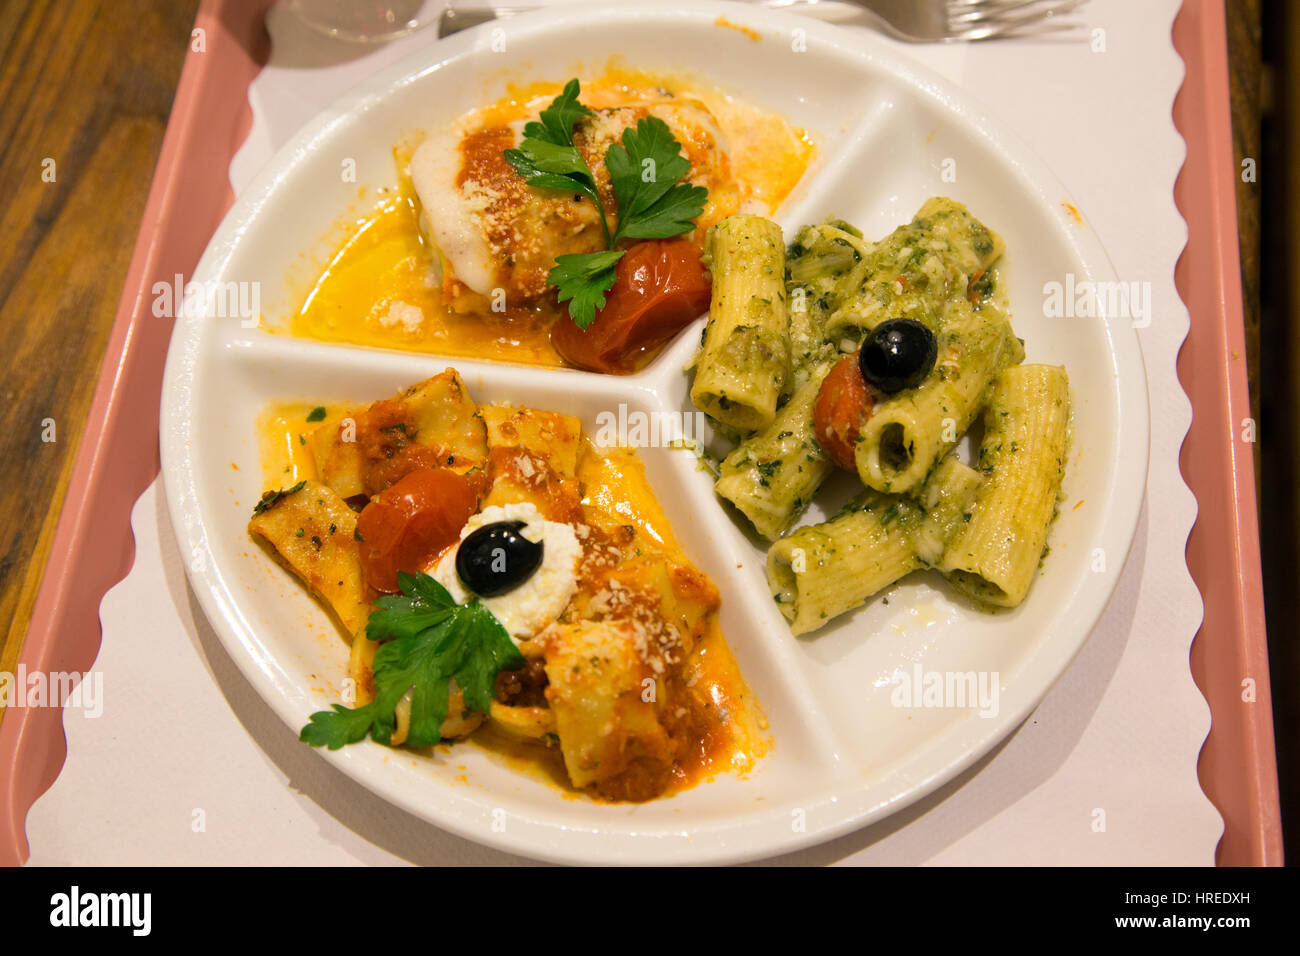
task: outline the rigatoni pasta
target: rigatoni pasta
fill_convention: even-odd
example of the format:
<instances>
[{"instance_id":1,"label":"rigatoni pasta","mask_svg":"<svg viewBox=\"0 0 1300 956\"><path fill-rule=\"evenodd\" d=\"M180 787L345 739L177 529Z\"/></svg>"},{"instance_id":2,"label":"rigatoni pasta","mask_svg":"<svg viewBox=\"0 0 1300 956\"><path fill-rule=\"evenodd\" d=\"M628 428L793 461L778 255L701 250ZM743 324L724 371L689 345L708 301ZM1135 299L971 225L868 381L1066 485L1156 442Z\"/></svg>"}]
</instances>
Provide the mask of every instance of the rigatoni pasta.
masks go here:
<instances>
[{"instance_id":1,"label":"rigatoni pasta","mask_svg":"<svg viewBox=\"0 0 1300 956\"><path fill-rule=\"evenodd\" d=\"M771 594L796 635L821 627L828 619L864 604L868 597L921 566L909 530L920 514L911 502L869 490L852 501L830 521L799 529L775 543L768 551L767 572Z\"/></svg>"},{"instance_id":2,"label":"rigatoni pasta","mask_svg":"<svg viewBox=\"0 0 1300 956\"><path fill-rule=\"evenodd\" d=\"M841 219L801 227L785 253L789 379L782 395L779 374L751 371L744 361L725 361L728 335L745 325L728 311L736 307L726 266L714 272L722 308L711 319L692 398L713 415L719 396L743 394L733 378L748 376L749 393L774 409L770 423L741 440L720 464L715 492L738 509L760 535L771 540L766 567L770 592L796 635L815 629L916 569L941 569L957 590L983 604L1013 606L1024 599L1044 548L1065 466L1069 415L1068 385L1063 369L1021 365L1026 353L1010 322L997 268L1005 243L959 202L936 196L923 204L913 219L874 244ZM836 467L854 474L866 488L829 521L789 530ZM761 231L751 217L737 217L712 235L726 262L762 259L754 239ZM958 457L959 443L984 413L985 431L978 468ZM714 416L746 432L758 418L754 399L744 416ZM770 251L777 238L771 223L762 244ZM720 386L722 367L732 377ZM740 287L752 294L752 279Z\"/></svg>"},{"instance_id":3,"label":"rigatoni pasta","mask_svg":"<svg viewBox=\"0 0 1300 956\"><path fill-rule=\"evenodd\" d=\"M885 494L869 489L851 501L831 521L798 529L769 548L767 568L769 586L778 605L796 635L820 627L828 619L862 605L871 596L912 571L939 563L949 540L959 528L980 484L980 474L950 454L935 468L915 497Z\"/></svg>"},{"instance_id":4,"label":"rigatoni pasta","mask_svg":"<svg viewBox=\"0 0 1300 956\"><path fill-rule=\"evenodd\" d=\"M866 486L885 492L906 492L922 481L938 460L964 435L979 412L987 386L999 369L1023 359L1023 350L1003 312L990 304L976 310L964 297L947 302L936 328L940 357L928 379L918 387L887 396L876 404L861 428L855 455L858 475Z\"/></svg>"},{"instance_id":5,"label":"rigatoni pasta","mask_svg":"<svg viewBox=\"0 0 1300 956\"><path fill-rule=\"evenodd\" d=\"M826 333L831 342L847 338L860 341L869 330L888 318L905 316L934 325L951 299L968 297L972 282L981 279L1001 256L1005 246L1001 238L975 218L963 205L945 197L933 197L924 204L910 223L901 226L874 247L861 268L862 280L856 290L828 320Z\"/></svg>"},{"instance_id":6,"label":"rigatoni pasta","mask_svg":"<svg viewBox=\"0 0 1300 956\"><path fill-rule=\"evenodd\" d=\"M778 538L805 507L834 468L815 437L813 426L813 404L829 366L822 366L779 412L775 420L759 433L744 441L723 460L715 489L718 495L734 504L751 522L759 533L770 540Z\"/></svg>"},{"instance_id":7,"label":"rigatoni pasta","mask_svg":"<svg viewBox=\"0 0 1300 956\"><path fill-rule=\"evenodd\" d=\"M780 227L771 221L752 215L735 215L716 223L706 235L704 260L712 272L712 299L691 397L695 405L715 419L743 432L751 432L771 424L790 377L790 330L786 304L784 246Z\"/></svg>"},{"instance_id":8,"label":"rigatoni pasta","mask_svg":"<svg viewBox=\"0 0 1300 956\"><path fill-rule=\"evenodd\" d=\"M913 532L913 547L920 561L927 566L935 566L940 563L949 543L964 526L982 479L980 472L961 461L955 453L950 452L935 468L916 494L916 502L923 516Z\"/></svg>"},{"instance_id":9,"label":"rigatoni pasta","mask_svg":"<svg viewBox=\"0 0 1300 956\"><path fill-rule=\"evenodd\" d=\"M857 229L841 220L829 220L825 223L801 227L786 252L786 273L791 347L792 393L802 387L817 368L834 360L839 354L839 346L826 338L826 321L840 306L848 294L862 283L864 264L874 245L863 238Z\"/></svg>"},{"instance_id":10,"label":"rigatoni pasta","mask_svg":"<svg viewBox=\"0 0 1300 956\"><path fill-rule=\"evenodd\" d=\"M979 468L985 475L965 526L948 547L939 566L958 589L982 602L1009 607L1019 605L1026 595L1040 561L1061 488L1069 442L1070 402L1068 379L1064 368L1044 365L1022 365L1004 370L996 377L984 417L985 434L980 448Z\"/></svg>"}]
</instances>

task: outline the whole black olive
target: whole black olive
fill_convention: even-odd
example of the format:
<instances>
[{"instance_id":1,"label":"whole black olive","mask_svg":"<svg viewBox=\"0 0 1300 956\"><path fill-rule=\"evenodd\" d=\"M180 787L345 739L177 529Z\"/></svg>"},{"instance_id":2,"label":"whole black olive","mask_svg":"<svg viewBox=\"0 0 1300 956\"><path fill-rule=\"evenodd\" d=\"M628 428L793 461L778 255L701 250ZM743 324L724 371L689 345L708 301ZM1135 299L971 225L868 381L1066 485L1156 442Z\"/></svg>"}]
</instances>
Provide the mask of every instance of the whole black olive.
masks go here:
<instances>
[{"instance_id":1,"label":"whole black olive","mask_svg":"<svg viewBox=\"0 0 1300 956\"><path fill-rule=\"evenodd\" d=\"M912 318L889 319L876 326L864 342L859 355L859 364L864 380L887 394L918 386L929 376L937 359L937 341L930 328Z\"/></svg>"},{"instance_id":2,"label":"whole black olive","mask_svg":"<svg viewBox=\"0 0 1300 956\"><path fill-rule=\"evenodd\" d=\"M480 527L468 535L459 545L455 562L457 575L466 588L481 597L491 597L506 593L520 586L532 576L543 561L543 542L534 542L521 534L526 522L516 520L497 522Z\"/></svg>"}]
</instances>

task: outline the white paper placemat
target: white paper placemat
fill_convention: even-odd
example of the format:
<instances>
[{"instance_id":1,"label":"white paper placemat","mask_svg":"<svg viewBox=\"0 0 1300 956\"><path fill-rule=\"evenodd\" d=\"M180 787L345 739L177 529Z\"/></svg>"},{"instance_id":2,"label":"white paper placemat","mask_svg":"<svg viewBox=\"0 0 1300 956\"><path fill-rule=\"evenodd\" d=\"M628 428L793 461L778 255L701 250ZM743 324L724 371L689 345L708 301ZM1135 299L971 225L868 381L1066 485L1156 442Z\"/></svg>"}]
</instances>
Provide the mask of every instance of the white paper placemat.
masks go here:
<instances>
[{"instance_id":1,"label":"white paper placemat","mask_svg":"<svg viewBox=\"0 0 1300 956\"><path fill-rule=\"evenodd\" d=\"M1185 150L1170 113L1184 70L1169 38L1178 0L1093 0L1081 13L1090 30L1087 42L1016 42L943 46L908 46L903 50L986 103L1055 170L1105 245L1121 279L1151 282L1153 319L1140 335L1149 378L1152 446L1147 499L1134 546L1113 600L1081 654L1027 722L991 755L931 797L851 836L777 859L777 863L1212 865L1223 823L1196 780L1197 757L1211 722L1208 707L1190 677L1187 652L1201 620L1201 602L1183 555L1197 507L1179 472L1178 455L1192 413L1174 367L1189 321L1172 279L1187 233L1172 198ZM132 512L137 557L130 573L102 602L103 645L94 669L103 674L103 713L94 720L71 708L65 715L69 757L60 776L26 820L33 864L184 864L527 863L448 834L374 797L301 744L245 681L204 618L189 590L157 480ZM270 63L250 87L254 126L229 169L237 193L296 130L337 95L407 53L438 41L431 28L376 49L327 41L277 7L267 17L274 48Z\"/></svg>"}]
</instances>

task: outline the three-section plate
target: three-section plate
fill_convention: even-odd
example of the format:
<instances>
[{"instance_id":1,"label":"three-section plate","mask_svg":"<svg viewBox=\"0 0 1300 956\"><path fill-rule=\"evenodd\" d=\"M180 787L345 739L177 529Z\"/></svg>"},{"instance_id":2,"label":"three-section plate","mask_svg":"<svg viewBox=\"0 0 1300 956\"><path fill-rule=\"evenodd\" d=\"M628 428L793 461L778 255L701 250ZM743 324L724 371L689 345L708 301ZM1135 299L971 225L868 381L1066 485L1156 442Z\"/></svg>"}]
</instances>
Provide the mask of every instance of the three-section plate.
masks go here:
<instances>
[{"instance_id":1,"label":"three-section plate","mask_svg":"<svg viewBox=\"0 0 1300 956\"><path fill-rule=\"evenodd\" d=\"M1044 307L1043 284L1116 279L1097 238L1070 213L1064 189L1046 169L978 106L874 37L741 5L693 2L687 9L630 5L553 9L440 41L340 99L286 145L243 194L214 237L191 280L203 284L257 283L266 316L292 311L304 275L323 263L338 217L358 203L357 186L340 180L341 162L352 159L362 182L374 189L395 184L390 145L407 129L436 127L504 93L508 83L598 73L608 56L637 67L693 72L809 129L820 143L813 167L776 216L787 230L834 214L882 237L936 193L959 199L1007 241L1004 269L1016 330L1027 342L1028 360L1067 366L1075 403L1074 442L1050 555L1026 602L1012 613L982 614L933 578L915 576L813 636L793 638L767 592L763 550L713 497L711 479L689 453L660 447L642 450L648 473L686 549L722 590L724 631L770 721L773 749L746 778L725 774L671 798L638 805L603 805L573 797L466 744L431 759L365 742L322 756L395 805L468 838L541 859L600 863L737 861L787 851L843 834L905 806L958 774L1017 727L1081 648L1112 592L1134 534L1146 479L1148 417L1144 371L1135 333L1122 318L1049 318ZM637 377L621 378L321 344L244 328L210 301L178 319L167 364L161 418L163 469L169 506L194 591L228 652L280 717L294 730L338 695L347 656L325 612L249 541L245 522L261 490L256 418L271 399L367 402L454 365L480 403L503 399L580 416L589 431L603 411L690 411L685 365L700 337L693 326ZM997 696L966 707L897 707L901 683L931 674L973 675Z\"/></svg>"}]
</instances>

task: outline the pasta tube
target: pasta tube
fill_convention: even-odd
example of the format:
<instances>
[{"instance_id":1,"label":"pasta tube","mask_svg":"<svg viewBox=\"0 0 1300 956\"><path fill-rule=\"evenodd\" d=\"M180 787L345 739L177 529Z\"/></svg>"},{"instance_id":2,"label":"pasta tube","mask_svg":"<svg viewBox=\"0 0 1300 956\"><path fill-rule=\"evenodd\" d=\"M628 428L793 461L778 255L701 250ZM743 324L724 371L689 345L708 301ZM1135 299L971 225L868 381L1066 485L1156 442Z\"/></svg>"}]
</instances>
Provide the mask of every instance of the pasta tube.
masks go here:
<instances>
[{"instance_id":1,"label":"pasta tube","mask_svg":"<svg viewBox=\"0 0 1300 956\"><path fill-rule=\"evenodd\" d=\"M574 417L537 409L484 405L478 409L486 428L490 487L482 503L483 507L521 502L534 504L540 513L552 521L569 521L579 511L580 491L576 475L582 424Z\"/></svg>"},{"instance_id":2,"label":"pasta tube","mask_svg":"<svg viewBox=\"0 0 1300 956\"><path fill-rule=\"evenodd\" d=\"M356 534L356 514L338 494L325 484L313 481L304 481L284 491L266 493L258 504L248 526L249 532L267 540L282 560L309 588L329 605L350 635L366 625L373 593L364 579Z\"/></svg>"},{"instance_id":3,"label":"pasta tube","mask_svg":"<svg viewBox=\"0 0 1300 956\"><path fill-rule=\"evenodd\" d=\"M770 540L777 539L808 503L834 467L814 435L814 407L821 384L830 367L826 365L818 369L781 410L773 422L760 432L743 442L723 460L715 490L719 496L733 503L750 521L761 535Z\"/></svg>"},{"instance_id":4,"label":"pasta tube","mask_svg":"<svg viewBox=\"0 0 1300 956\"><path fill-rule=\"evenodd\" d=\"M829 619L863 604L867 598L922 565L912 546L910 528L920 519L920 511L911 501L869 490L852 501L830 521L798 529L769 548L767 565L768 587L795 635L818 629Z\"/></svg>"},{"instance_id":5,"label":"pasta tube","mask_svg":"<svg viewBox=\"0 0 1300 956\"><path fill-rule=\"evenodd\" d=\"M674 759L673 743L660 721L654 696L645 695L646 681L654 681L656 675L638 653L636 627L633 621L605 620L558 625L549 632L544 645L548 681L547 696L567 771L575 788L593 786L608 799L644 799L644 791L661 792L671 777Z\"/></svg>"},{"instance_id":6,"label":"pasta tube","mask_svg":"<svg viewBox=\"0 0 1300 956\"><path fill-rule=\"evenodd\" d=\"M988 384L1000 369L1023 359L1023 348L1002 311L989 303L976 310L966 298L955 298L948 303L936 333L940 357L929 377L918 386L886 397L875 405L861 426L854 454L859 476L866 486L884 492L900 493L914 489L969 428L980 408Z\"/></svg>"},{"instance_id":7,"label":"pasta tube","mask_svg":"<svg viewBox=\"0 0 1300 956\"><path fill-rule=\"evenodd\" d=\"M981 446L979 466L985 475L965 526L946 550L940 566L954 586L975 599L994 605L1014 607L1023 601L1041 559L1063 479L1069 440L1070 402L1068 380L1064 368L1044 365L1023 365L1003 370L996 378L984 415L985 433Z\"/></svg>"},{"instance_id":8,"label":"pasta tube","mask_svg":"<svg viewBox=\"0 0 1300 956\"><path fill-rule=\"evenodd\" d=\"M786 251L786 270L792 376L789 391L797 392L821 365L835 360L839 354L839 345L826 339L826 320L842 303L846 294L857 289L863 280L862 264L872 249L872 243L862 238L858 230L840 220L831 220L820 225L810 225L800 228Z\"/></svg>"},{"instance_id":9,"label":"pasta tube","mask_svg":"<svg viewBox=\"0 0 1300 956\"><path fill-rule=\"evenodd\" d=\"M769 548L767 571L771 591L795 635L816 629L833 617L862 605L869 597L914 570L938 564L950 538L962 527L981 480L980 474L950 453L933 471L914 498L867 490L848 504L829 522L799 529Z\"/></svg>"},{"instance_id":10,"label":"pasta tube","mask_svg":"<svg viewBox=\"0 0 1300 956\"><path fill-rule=\"evenodd\" d=\"M863 261L860 271L862 279L857 289L827 321L826 337L835 342L845 339L860 342L871 329L888 318L910 317L934 327L949 299L967 299L974 281L983 278L1005 249L1002 239L973 217L963 205L945 197L933 197L924 204L913 219L876 245ZM992 295L992 286L987 281L979 286L980 295Z\"/></svg>"},{"instance_id":11,"label":"pasta tube","mask_svg":"<svg viewBox=\"0 0 1300 956\"><path fill-rule=\"evenodd\" d=\"M913 547L922 563L934 567L940 563L949 543L965 525L965 521L982 479L980 472L959 460L951 451L935 468L917 494L916 500L924 516L913 531Z\"/></svg>"},{"instance_id":12,"label":"pasta tube","mask_svg":"<svg viewBox=\"0 0 1300 956\"><path fill-rule=\"evenodd\" d=\"M691 396L695 405L717 420L747 433L770 425L790 376L790 346L784 277L784 243L779 225L757 216L739 215L724 219L708 230L705 243L705 260L712 271L712 300Z\"/></svg>"}]
</instances>

